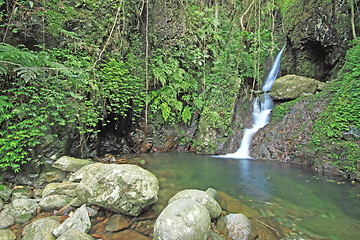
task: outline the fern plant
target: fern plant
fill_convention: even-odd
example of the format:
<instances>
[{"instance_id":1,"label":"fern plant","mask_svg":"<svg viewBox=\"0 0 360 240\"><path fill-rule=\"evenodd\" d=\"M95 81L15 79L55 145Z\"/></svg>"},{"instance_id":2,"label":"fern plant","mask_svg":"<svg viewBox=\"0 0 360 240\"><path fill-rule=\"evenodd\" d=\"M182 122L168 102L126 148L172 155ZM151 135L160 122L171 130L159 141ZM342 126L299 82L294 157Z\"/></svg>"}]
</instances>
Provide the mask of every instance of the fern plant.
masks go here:
<instances>
[{"instance_id":1,"label":"fern plant","mask_svg":"<svg viewBox=\"0 0 360 240\"><path fill-rule=\"evenodd\" d=\"M4 90L0 100L0 133L1 137L0 144L0 168L5 169L11 169L16 172L21 169L21 165L31 160L36 149L40 143L44 143L47 135L55 135L62 131L73 129L78 132L80 145L85 143L86 135L94 132L99 116L96 107L97 102L87 98L88 92L93 90L90 84L90 75L83 65L81 69L70 66L65 66L57 62L50 51L44 51L37 53L2 43L0 47L1 76L0 83ZM82 61L73 61L77 64Z\"/></svg>"}]
</instances>

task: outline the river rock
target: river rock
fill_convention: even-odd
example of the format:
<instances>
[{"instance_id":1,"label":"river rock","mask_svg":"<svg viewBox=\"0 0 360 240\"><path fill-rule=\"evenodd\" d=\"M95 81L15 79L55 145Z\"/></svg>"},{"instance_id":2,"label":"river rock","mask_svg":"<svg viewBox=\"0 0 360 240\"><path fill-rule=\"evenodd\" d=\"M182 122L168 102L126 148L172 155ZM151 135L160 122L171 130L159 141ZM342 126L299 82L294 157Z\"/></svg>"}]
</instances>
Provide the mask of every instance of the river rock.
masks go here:
<instances>
[{"instance_id":1,"label":"river rock","mask_svg":"<svg viewBox=\"0 0 360 240\"><path fill-rule=\"evenodd\" d=\"M67 182L64 182L60 183L50 183L47 185L45 187L42 193L42 196L43 198L50 195L58 194L65 195L69 195L66 193L70 190L75 190L78 186L79 184L77 183Z\"/></svg>"},{"instance_id":2,"label":"river rock","mask_svg":"<svg viewBox=\"0 0 360 240\"><path fill-rule=\"evenodd\" d=\"M42 199L39 204L42 210L47 211L55 210L56 209L60 209L70 203L74 198L64 195L60 195L56 194L54 195L50 195L43 198Z\"/></svg>"},{"instance_id":3,"label":"river rock","mask_svg":"<svg viewBox=\"0 0 360 240\"><path fill-rule=\"evenodd\" d=\"M124 164L120 165L112 164L99 164L88 170L84 175L77 189L78 198L82 201L101 206L110 210L128 215L135 216L139 215L144 209L157 202L159 185L157 178L150 172L135 165Z\"/></svg>"},{"instance_id":4,"label":"river rock","mask_svg":"<svg viewBox=\"0 0 360 240\"><path fill-rule=\"evenodd\" d=\"M15 223L21 224L26 222L28 221L35 215L37 208L39 205L38 203L39 201L35 199L26 199L20 198L22 199L16 199L9 204L5 206L3 211L5 215L6 214L9 215L15 218Z\"/></svg>"},{"instance_id":5,"label":"river rock","mask_svg":"<svg viewBox=\"0 0 360 240\"><path fill-rule=\"evenodd\" d=\"M53 171L45 172L41 173L39 177L36 182L41 185L45 183L57 182L61 182L65 179L66 175L66 172L61 170L55 170L57 171Z\"/></svg>"},{"instance_id":6,"label":"river rock","mask_svg":"<svg viewBox=\"0 0 360 240\"><path fill-rule=\"evenodd\" d=\"M9 229L5 229L7 230L0 230L0 240L16 240L16 235Z\"/></svg>"},{"instance_id":7,"label":"river rock","mask_svg":"<svg viewBox=\"0 0 360 240\"><path fill-rule=\"evenodd\" d=\"M12 191L12 189L5 185L0 185L0 199L1 197L4 201L8 201L10 199Z\"/></svg>"},{"instance_id":8,"label":"river rock","mask_svg":"<svg viewBox=\"0 0 360 240\"><path fill-rule=\"evenodd\" d=\"M218 202L211 196L206 192L204 191L193 189L188 189L179 192L172 197L169 201L169 203L182 198L189 198L195 200L200 203L204 205L208 210L211 218L213 219L218 217L220 214L222 210Z\"/></svg>"},{"instance_id":9,"label":"river rock","mask_svg":"<svg viewBox=\"0 0 360 240\"><path fill-rule=\"evenodd\" d=\"M32 240L36 239L49 240L55 240L56 238L52 235L52 231L60 225L59 221L54 217L48 217L44 218L41 218L34 221L29 224L24 228L23 232L23 236L22 240Z\"/></svg>"},{"instance_id":10,"label":"river rock","mask_svg":"<svg viewBox=\"0 0 360 240\"><path fill-rule=\"evenodd\" d=\"M275 80L275 81L272 87L271 93L271 97L275 100L289 100L297 98L304 95L310 95L316 93L316 90L322 88L324 83L314 79L295 75L286 75Z\"/></svg>"},{"instance_id":11,"label":"river rock","mask_svg":"<svg viewBox=\"0 0 360 240\"><path fill-rule=\"evenodd\" d=\"M15 218L5 213L5 211L1 211L3 212L0 212L0 229L5 229L13 225L14 225L15 221Z\"/></svg>"},{"instance_id":12,"label":"river rock","mask_svg":"<svg viewBox=\"0 0 360 240\"><path fill-rule=\"evenodd\" d=\"M93 240L93 238L89 235L79 230L75 229L69 229L58 238L56 239L59 240Z\"/></svg>"},{"instance_id":13,"label":"river rock","mask_svg":"<svg viewBox=\"0 0 360 240\"><path fill-rule=\"evenodd\" d=\"M63 171L74 172L78 170L84 166L88 165L92 163L94 163L89 159L83 159L75 158L67 156L62 156L64 157L59 158L52 166Z\"/></svg>"},{"instance_id":14,"label":"river rock","mask_svg":"<svg viewBox=\"0 0 360 240\"><path fill-rule=\"evenodd\" d=\"M85 203L82 201L77 197L73 199L70 203L71 206L75 207L79 207Z\"/></svg>"},{"instance_id":15,"label":"river rock","mask_svg":"<svg viewBox=\"0 0 360 240\"><path fill-rule=\"evenodd\" d=\"M224 217L224 220L226 228L228 233L228 237L229 237L235 240L244 240L248 239L248 237L251 231L251 225L249 220L245 215L241 214L229 214Z\"/></svg>"},{"instance_id":16,"label":"river rock","mask_svg":"<svg viewBox=\"0 0 360 240\"><path fill-rule=\"evenodd\" d=\"M0 197L0 210L3 208L4 204L2 199Z\"/></svg>"},{"instance_id":17,"label":"river rock","mask_svg":"<svg viewBox=\"0 0 360 240\"><path fill-rule=\"evenodd\" d=\"M113 232L119 231L126 228L130 226L131 222L131 219L128 217L124 215L120 214L116 214L112 215L107 223L106 228L105 226L105 231L112 232Z\"/></svg>"},{"instance_id":18,"label":"river rock","mask_svg":"<svg viewBox=\"0 0 360 240\"><path fill-rule=\"evenodd\" d=\"M111 233L107 236L109 240L126 240L130 239L143 240L148 240L150 239L140 233L134 230L129 229L118 232L115 232Z\"/></svg>"},{"instance_id":19,"label":"river rock","mask_svg":"<svg viewBox=\"0 0 360 240\"><path fill-rule=\"evenodd\" d=\"M90 164L83 167L77 171L71 174L69 178L69 181L74 182L80 182L83 177L85 173L97 166L101 164L102 163L92 163L94 164Z\"/></svg>"},{"instance_id":20,"label":"river rock","mask_svg":"<svg viewBox=\"0 0 360 240\"><path fill-rule=\"evenodd\" d=\"M73 216L72 216L68 218L58 227L53 230L53 234L58 237L70 229L76 229L82 232L86 233L90 230L91 226L91 224L87 209L86 210L86 205L84 204L74 212Z\"/></svg>"},{"instance_id":21,"label":"river rock","mask_svg":"<svg viewBox=\"0 0 360 240\"><path fill-rule=\"evenodd\" d=\"M21 186L17 186L12 192L12 197L11 195L12 202L14 199L25 198L31 198L33 194L33 191L28 187Z\"/></svg>"},{"instance_id":22,"label":"river rock","mask_svg":"<svg viewBox=\"0 0 360 240\"><path fill-rule=\"evenodd\" d=\"M154 226L154 239L157 240L170 239L168 240L182 239L203 240L207 239L210 228L210 224L211 220L209 213L207 209L204 205L193 199L189 198L182 198L172 202L166 206L157 219Z\"/></svg>"}]
</instances>

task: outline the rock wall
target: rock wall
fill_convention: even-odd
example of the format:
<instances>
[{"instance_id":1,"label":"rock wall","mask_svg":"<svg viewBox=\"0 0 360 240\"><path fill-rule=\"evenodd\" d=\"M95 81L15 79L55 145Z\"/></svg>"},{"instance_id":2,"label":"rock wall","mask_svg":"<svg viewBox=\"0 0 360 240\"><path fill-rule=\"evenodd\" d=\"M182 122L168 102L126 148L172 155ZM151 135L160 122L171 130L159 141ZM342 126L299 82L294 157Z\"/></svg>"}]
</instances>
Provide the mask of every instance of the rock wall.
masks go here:
<instances>
[{"instance_id":1,"label":"rock wall","mask_svg":"<svg viewBox=\"0 0 360 240\"><path fill-rule=\"evenodd\" d=\"M287 50L282 62L283 73L290 74L294 74L317 79L324 82L330 79L333 73L336 73L343 64L343 58L347 49L347 42L352 39L351 30L351 24L349 11L349 7L346 1L326 0L315 0L303 1L287 1L282 4L285 6L280 6L281 12L281 18L282 29L285 33L287 38Z\"/></svg>"}]
</instances>

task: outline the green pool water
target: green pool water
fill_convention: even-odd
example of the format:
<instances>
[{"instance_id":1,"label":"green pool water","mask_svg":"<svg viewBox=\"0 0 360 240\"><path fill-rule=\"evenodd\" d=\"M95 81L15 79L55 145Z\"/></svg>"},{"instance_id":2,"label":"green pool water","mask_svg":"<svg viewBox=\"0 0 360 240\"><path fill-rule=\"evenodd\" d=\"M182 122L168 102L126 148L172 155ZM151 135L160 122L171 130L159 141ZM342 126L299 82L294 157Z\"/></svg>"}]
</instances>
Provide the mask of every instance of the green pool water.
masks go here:
<instances>
[{"instance_id":1,"label":"green pool water","mask_svg":"<svg viewBox=\"0 0 360 240\"><path fill-rule=\"evenodd\" d=\"M210 187L223 192L234 198L244 202L252 208L260 212L261 218L271 220L274 224L292 230L288 234L306 236L312 239L360 239L360 183L353 185L349 182L330 176L323 176L305 167L291 164L252 159L233 159L219 158L188 153L163 154L146 154L136 156L146 161L146 168L152 172L159 178L160 186L160 203L166 201L175 193L183 189L196 189L205 190Z\"/></svg>"}]
</instances>

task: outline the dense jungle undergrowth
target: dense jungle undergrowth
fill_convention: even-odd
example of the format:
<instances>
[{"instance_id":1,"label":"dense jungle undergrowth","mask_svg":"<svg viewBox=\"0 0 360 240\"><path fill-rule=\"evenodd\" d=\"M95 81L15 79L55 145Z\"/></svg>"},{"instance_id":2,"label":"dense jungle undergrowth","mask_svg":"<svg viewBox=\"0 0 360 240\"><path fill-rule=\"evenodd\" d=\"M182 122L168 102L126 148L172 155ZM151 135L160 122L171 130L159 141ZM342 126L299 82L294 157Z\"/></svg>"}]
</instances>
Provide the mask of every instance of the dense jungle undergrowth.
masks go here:
<instances>
[{"instance_id":1,"label":"dense jungle undergrowth","mask_svg":"<svg viewBox=\"0 0 360 240\"><path fill-rule=\"evenodd\" d=\"M23 164L32 161L43 161L55 152L44 153L44 144L62 143L52 148L67 153L74 151L79 156L90 157L89 142L95 141L101 129L110 124L114 125L116 131L130 133L132 129L169 124L188 125L198 115L222 137L227 136L234 130L231 125L234 103L239 95L260 89L263 78L276 52L283 46L285 39L281 18L287 13L287 6L294 6L293 1L219 1L185 1L137 0L133 1L117 0L100 1L96 0L18 1L0 0L0 90L0 167L4 170L20 171ZM314 147L319 147L318 141L335 141L350 151L345 156L337 155L334 164L351 171L358 168L359 152L350 150L358 144L358 140L348 141L343 145L340 132L348 128L358 134L359 124L359 103L358 99L359 86L354 79L359 79L359 62L355 56L358 45L349 51L346 64L333 91L335 95L333 103L324 114L326 121L335 120L325 126L319 121L314 139ZM125 121L131 123L131 129L116 129ZM189 139L189 144L198 144ZM75 146L68 146L69 141Z\"/></svg>"}]
</instances>

